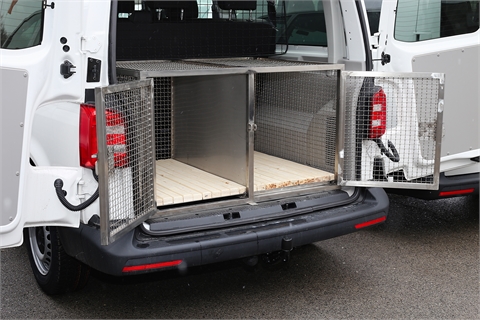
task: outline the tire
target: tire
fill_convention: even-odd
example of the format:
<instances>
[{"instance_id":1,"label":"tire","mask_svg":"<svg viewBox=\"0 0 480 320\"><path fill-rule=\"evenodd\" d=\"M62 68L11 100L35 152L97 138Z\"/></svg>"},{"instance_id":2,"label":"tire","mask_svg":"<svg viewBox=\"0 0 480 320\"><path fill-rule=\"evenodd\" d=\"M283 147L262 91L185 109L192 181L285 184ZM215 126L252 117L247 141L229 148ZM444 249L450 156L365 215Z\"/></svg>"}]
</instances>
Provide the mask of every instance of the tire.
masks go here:
<instances>
[{"instance_id":1,"label":"tire","mask_svg":"<svg viewBox=\"0 0 480 320\"><path fill-rule=\"evenodd\" d=\"M42 226L44 227L35 227L24 229L24 237L32 270L39 287L46 293L50 295L57 295L82 289L87 283L90 271L89 267L67 254L64 250L59 236L57 227Z\"/></svg>"}]
</instances>

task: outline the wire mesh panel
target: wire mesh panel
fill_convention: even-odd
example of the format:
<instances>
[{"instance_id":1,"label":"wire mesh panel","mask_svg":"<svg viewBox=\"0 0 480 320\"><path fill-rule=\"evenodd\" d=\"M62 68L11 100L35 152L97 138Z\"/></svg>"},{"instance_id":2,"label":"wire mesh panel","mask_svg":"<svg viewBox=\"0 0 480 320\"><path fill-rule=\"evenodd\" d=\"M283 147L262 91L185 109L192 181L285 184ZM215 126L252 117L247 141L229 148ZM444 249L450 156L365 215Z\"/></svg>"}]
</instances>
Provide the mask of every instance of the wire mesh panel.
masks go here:
<instances>
[{"instance_id":1,"label":"wire mesh panel","mask_svg":"<svg viewBox=\"0 0 480 320\"><path fill-rule=\"evenodd\" d=\"M202 59L188 60L189 63L201 63L206 66L227 67L242 67L255 68L258 72L258 68L277 67L283 68L290 67L312 67L312 63L301 61L297 61L281 60L269 58L230 58L226 59ZM331 69L335 68L333 65Z\"/></svg>"},{"instance_id":2,"label":"wire mesh panel","mask_svg":"<svg viewBox=\"0 0 480 320\"><path fill-rule=\"evenodd\" d=\"M338 95L338 72L334 70L326 71L275 73L256 74L256 98L255 121L257 128L255 135L255 150L264 153L331 172L335 172L336 122L336 111Z\"/></svg>"},{"instance_id":3,"label":"wire mesh panel","mask_svg":"<svg viewBox=\"0 0 480 320\"><path fill-rule=\"evenodd\" d=\"M155 152L156 160L167 159L171 158L171 151L172 147L171 142L171 129L172 131L171 121L172 115L171 96L172 92L171 87L172 77L154 77L154 121L155 143ZM139 75L133 75L123 74L121 69L117 74L117 83L124 83L139 80ZM155 70L155 64L135 63L119 63L119 65L137 68L142 67L144 71L146 66L153 65L153 69Z\"/></svg>"},{"instance_id":4,"label":"wire mesh panel","mask_svg":"<svg viewBox=\"0 0 480 320\"><path fill-rule=\"evenodd\" d=\"M344 87L345 99L343 106L345 107L345 139L343 151L343 168L341 184L352 185L365 185L402 188L429 189L438 188L438 179L441 133L441 118L443 107L443 95L444 87L443 74L417 73L394 74L388 73L356 72L342 72L342 78Z\"/></svg>"},{"instance_id":5,"label":"wire mesh panel","mask_svg":"<svg viewBox=\"0 0 480 320\"><path fill-rule=\"evenodd\" d=\"M156 160L167 159L171 158L172 150L172 103L172 84L171 86L172 78L170 77L159 77L153 78L154 82L154 119L155 141L155 154Z\"/></svg>"},{"instance_id":6,"label":"wire mesh panel","mask_svg":"<svg viewBox=\"0 0 480 320\"><path fill-rule=\"evenodd\" d=\"M154 196L155 174L154 141L153 128L153 80L142 80L97 89L96 94L97 120L99 186L100 196L102 245L108 244L143 221L156 210Z\"/></svg>"}]
</instances>

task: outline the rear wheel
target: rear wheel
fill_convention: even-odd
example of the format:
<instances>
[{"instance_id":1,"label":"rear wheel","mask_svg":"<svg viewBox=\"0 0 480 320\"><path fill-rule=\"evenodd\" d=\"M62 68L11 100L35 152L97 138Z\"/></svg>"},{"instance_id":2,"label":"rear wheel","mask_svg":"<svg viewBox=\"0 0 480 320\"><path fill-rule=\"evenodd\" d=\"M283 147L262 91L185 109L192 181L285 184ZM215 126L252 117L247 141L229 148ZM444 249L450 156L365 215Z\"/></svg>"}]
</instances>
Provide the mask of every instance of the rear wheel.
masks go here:
<instances>
[{"instance_id":1,"label":"rear wheel","mask_svg":"<svg viewBox=\"0 0 480 320\"><path fill-rule=\"evenodd\" d=\"M44 227L34 227L25 229L24 236L28 251L28 255L33 272L38 284L43 291L51 295L66 293L81 289L86 285L89 275L90 268L67 254L64 250L56 227L42 226Z\"/></svg>"}]
</instances>

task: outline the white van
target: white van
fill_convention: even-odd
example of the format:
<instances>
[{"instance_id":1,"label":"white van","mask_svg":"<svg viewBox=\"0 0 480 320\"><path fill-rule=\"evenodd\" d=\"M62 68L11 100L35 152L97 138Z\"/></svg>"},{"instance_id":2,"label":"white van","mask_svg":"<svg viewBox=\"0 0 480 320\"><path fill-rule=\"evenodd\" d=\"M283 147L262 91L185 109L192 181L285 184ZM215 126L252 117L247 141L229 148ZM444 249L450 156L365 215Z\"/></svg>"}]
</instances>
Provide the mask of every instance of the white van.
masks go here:
<instances>
[{"instance_id":1,"label":"white van","mask_svg":"<svg viewBox=\"0 0 480 320\"><path fill-rule=\"evenodd\" d=\"M411 73L371 72L371 51L362 1L283 2L265 1L79 1L0 0L1 166L2 172L0 230L2 248L21 245L24 237L35 279L46 293L53 294L79 289L86 283L90 268L116 276L190 267L228 260L242 260L249 264L276 264L286 260L292 248L349 233L386 221L388 198L382 187L438 189L444 84L444 74L435 72Z\"/></svg>"},{"instance_id":2,"label":"white van","mask_svg":"<svg viewBox=\"0 0 480 320\"><path fill-rule=\"evenodd\" d=\"M393 189L389 191L427 199L433 199L479 193L480 162L480 133L479 129L480 91L480 59L479 2L462 0L439 0L433 1L411 0L367 0L366 4L372 37L372 54L375 60L373 70L389 72L432 71L445 73L448 88L445 92L445 102L449 107L445 109L442 128L443 132L440 171L440 186L438 190L425 191L402 189Z\"/></svg>"}]
</instances>

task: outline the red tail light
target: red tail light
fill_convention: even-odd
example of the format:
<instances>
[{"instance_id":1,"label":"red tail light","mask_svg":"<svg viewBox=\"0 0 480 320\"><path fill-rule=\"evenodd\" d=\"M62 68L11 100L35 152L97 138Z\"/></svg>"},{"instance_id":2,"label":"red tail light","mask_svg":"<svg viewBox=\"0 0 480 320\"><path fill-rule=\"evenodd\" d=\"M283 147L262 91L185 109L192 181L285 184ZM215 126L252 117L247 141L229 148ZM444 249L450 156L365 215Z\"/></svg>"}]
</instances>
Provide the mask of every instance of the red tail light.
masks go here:
<instances>
[{"instance_id":1,"label":"red tail light","mask_svg":"<svg viewBox=\"0 0 480 320\"><path fill-rule=\"evenodd\" d=\"M84 167L93 169L97 160L98 146L96 128L96 110L94 105L82 104L80 108L79 145L80 157L80 165ZM115 167L124 167L128 165L126 149L126 139L124 123L122 118L119 114L110 111L106 111L106 142L109 153L113 153L114 159Z\"/></svg>"},{"instance_id":2,"label":"red tail light","mask_svg":"<svg viewBox=\"0 0 480 320\"><path fill-rule=\"evenodd\" d=\"M380 137L385 134L386 128L386 96L382 88L373 95L372 99L370 117L370 124L368 138L371 139L375 139Z\"/></svg>"},{"instance_id":3,"label":"red tail light","mask_svg":"<svg viewBox=\"0 0 480 320\"><path fill-rule=\"evenodd\" d=\"M80 161L80 166L88 168L93 169L97 160L96 156L98 152L97 144L96 125L96 113L95 106L86 104L81 104L80 109L79 141Z\"/></svg>"}]
</instances>

